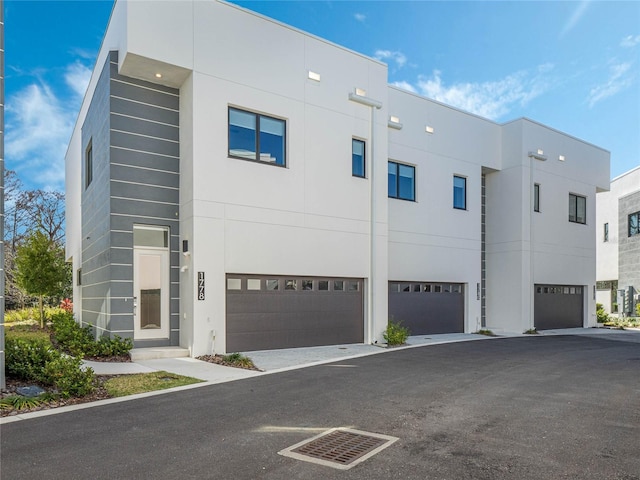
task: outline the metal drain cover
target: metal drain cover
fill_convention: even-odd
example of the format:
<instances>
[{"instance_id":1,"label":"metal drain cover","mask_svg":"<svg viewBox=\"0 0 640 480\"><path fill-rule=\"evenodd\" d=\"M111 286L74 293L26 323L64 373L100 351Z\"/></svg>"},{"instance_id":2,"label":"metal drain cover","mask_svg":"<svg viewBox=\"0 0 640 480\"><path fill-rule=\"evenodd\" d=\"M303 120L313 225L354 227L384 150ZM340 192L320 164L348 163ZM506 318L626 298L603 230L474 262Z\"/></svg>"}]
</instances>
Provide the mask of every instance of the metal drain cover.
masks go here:
<instances>
[{"instance_id":1,"label":"metal drain cover","mask_svg":"<svg viewBox=\"0 0 640 480\"><path fill-rule=\"evenodd\" d=\"M398 438L390 436L345 428L334 428L312 438L304 441L278 452L281 455L318 464L324 465L343 470L347 470L360 463L394 443Z\"/></svg>"}]
</instances>

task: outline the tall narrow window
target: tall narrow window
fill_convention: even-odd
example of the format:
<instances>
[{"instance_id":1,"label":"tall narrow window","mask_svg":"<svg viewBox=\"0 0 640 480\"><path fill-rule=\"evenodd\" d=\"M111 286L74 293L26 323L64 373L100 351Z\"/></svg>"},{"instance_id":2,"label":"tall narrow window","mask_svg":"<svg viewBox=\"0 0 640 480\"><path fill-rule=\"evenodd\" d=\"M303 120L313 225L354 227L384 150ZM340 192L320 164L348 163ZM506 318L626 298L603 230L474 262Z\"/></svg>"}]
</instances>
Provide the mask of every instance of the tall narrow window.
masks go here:
<instances>
[{"instance_id":1,"label":"tall narrow window","mask_svg":"<svg viewBox=\"0 0 640 480\"><path fill-rule=\"evenodd\" d=\"M358 177L365 177L365 142L361 140L356 139L352 139L352 175Z\"/></svg>"},{"instance_id":2,"label":"tall narrow window","mask_svg":"<svg viewBox=\"0 0 640 480\"><path fill-rule=\"evenodd\" d=\"M569 194L569 221L575 223L586 224L586 197L581 196L573 194Z\"/></svg>"},{"instance_id":3,"label":"tall narrow window","mask_svg":"<svg viewBox=\"0 0 640 480\"><path fill-rule=\"evenodd\" d=\"M629 215L628 218L628 231L629 237L637 235L640 235L640 211Z\"/></svg>"},{"instance_id":4,"label":"tall narrow window","mask_svg":"<svg viewBox=\"0 0 640 480\"><path fill-rule=\"evenodd\" d=\"M285 151L285 136L286 124L284 120L229 107L228 156L237 158L256 161L281 166L286 166Z\"/></svg>"},{"instance_id":5,"label":"tall narrow window","mask_svg":"<svg viewBox=\"0 0 640 480\"><path fill-rule=\"evenodd\" d=\"M406 200L415 201L415 167L390 161L388 163L388 197L395 198Z\"/></svg>"},{"instance_id":6,"label":"tall narrow window","mask_svg":"<svg viewBox=\"0 0 640 480\"><path fill-rule=\"evenodd\" d=\"M93 168L92 145L92 141L90 141L86 150L85 155L85 188L91 184L93 177Z\"/></svg>"},{"instance_id":7,"label":"tall narrow window","mask_svg":"<svg viewBox=\"0 0 640 480\"><path fill-rule=\"evenodd\" d=\"M538 184L534 184L534 194L533 207L535 212L540 212L540 185Z\"/></svg>"},{"instance_id":8,"label":"tall narrow window","mask_svg":"<svg viewBox=\"0 0 640 480\"><path fill-rule=\"evenodd\" d=\"M459 176L453 176L453 208L459 209L466 210L466 178Z\"/></svg>"},{"instance_id":9,"label":"tall narrow window","mask_svg":"<svg viewBox=\"0 0 640 480\"><path fill-rule=\"evenodd\" d=\"M604 223L604 227L603 240L604 242L608 242L609 240L609 225L608 223Z\"/></svg>"}]
</instances>

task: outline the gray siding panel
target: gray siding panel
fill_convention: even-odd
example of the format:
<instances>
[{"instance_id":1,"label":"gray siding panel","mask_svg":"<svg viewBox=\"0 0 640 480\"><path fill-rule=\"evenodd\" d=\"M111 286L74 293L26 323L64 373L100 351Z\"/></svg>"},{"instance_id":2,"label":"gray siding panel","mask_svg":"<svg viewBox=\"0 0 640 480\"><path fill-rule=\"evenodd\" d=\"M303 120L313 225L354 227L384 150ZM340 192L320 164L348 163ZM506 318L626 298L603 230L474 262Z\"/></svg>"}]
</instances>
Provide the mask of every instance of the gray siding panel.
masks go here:
<instances>
[{"instance_id":1,"label":"gray siding panel","mask_svg":"<svg viewBox=\"0 0 640 480\"><path fill-rule=\"evenodd\" d=\"M151 88L144 86L136 85L134 79L128 78L124 81L124 77L119 77L120 80L112 79L111 84L111 95L117 97L128 99L133 99L138 102L164 108L170 110L179 111L179 97L175 94L160 91L155 88Z\"/></svg>"},{"instance_id":2,"label":"gray siding panel","mask_svg":"<svg viewBox=\"0 0 640 480\"><path fill-rule=\"evenodd\" d=\"M112 165L111 169L112 175L112 180L119 180L150 185L167 186L165 187L179 188L179 176L177 172L173 173L170 173L162 171L117 165Z\"/></svg>"},{"instance_id":3,"label":"gray siding panel","mask_svg":"<svg viewBox=\"0 0 640 480\"><path fill-rule=\"evenodd\" d=\"M122 98L112 97L111 99L112 113L117 113L136 118L140 118L162 123L172 125L178 125L179 121L179 112L149 105Z\"/></svg>"},{"instance_id":4,"label":"gray siding panel","mask_svg":"<svg viewBox=\"0 0 640 480\"><path fill-rule=\"evenodd\" d=\"M121 131L150 136L156 136L168 140L179 141L179 128L174 125L167 125L149 121L142 119L124 116L111 113L111 129Z\"/></svg>"},{"instance_id":5,"label":"gray siding panel","mask_svg":"<svg viewBox=\"0 0 640 480\"><path fill-rule=\"evenodd\" d=\"M176 173L179 171L179 158L163 156L145 152L126 150L119 148L111 148L111 157L112 169L116 166L113 164L127 165L131 167L138 167Z\"/></svg>"},{"instance_id":6,"label":"gray siding panel","mask_svg":"<svg viewBox=\"0 0 640 480\"><path fill-rule=\"evenodd\" d=\"M629 236L629 215L640 211L640 191L624 196L618 200L618 222L619 226L618 233L619 242L618 259L618 265L619 277L618 288L627 290L630 286L634 287L636 294L640 289L640 235ZM620 312L623 306L619 306Z\"/></svg>"},{"instance_id":7,"label":"gray siding panel","mask_svg":"<svg viewBox=\"0 0 640 480\"><path fill-rule=\"evenodd\" d=\"M111 193L112 197L132 197L132 191L135 190L136 198L145 201L154 201L177 204L179 203L179 192L177 189L164 187L144 185L128 183L122 183L119 181L112 181L111 188Z\"/></svg>"},{"instance_id":8,"label":"gray siding panel","mask_svg":"<svg viewBox=\"0 0 640 480\"><path fill-rule=\"evenodd\" d=\"M111 145L114 147L119 147L132 150L143 151L168 156L179 157L179 146L177 142L173 141L167 141L154 137L149 137L124 133L111 130Z\"/></svg>"}]
</instances>

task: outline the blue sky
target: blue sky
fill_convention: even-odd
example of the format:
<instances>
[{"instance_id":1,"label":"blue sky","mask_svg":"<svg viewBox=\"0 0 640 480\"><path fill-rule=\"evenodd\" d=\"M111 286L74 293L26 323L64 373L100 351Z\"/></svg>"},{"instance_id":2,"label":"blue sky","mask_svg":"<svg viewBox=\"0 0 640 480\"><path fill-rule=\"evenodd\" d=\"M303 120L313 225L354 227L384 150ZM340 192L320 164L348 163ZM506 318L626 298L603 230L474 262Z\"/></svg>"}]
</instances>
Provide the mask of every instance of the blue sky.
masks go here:
<instances>
[{"instance_id":1,"label":"blue sky","mask_svg":"<svg viewBox=\"0 0 640 480\"><path fill-rule=\"evenodd\" d=\"M611 151L611 178L640 165L640 1L593 1L558 2L544 1L473 1L364 1L236 1L235 3L389 64L389 82L499 122L525 116ZM112 7L112 1L29 1L5 0L5 93L6 115L5 159L7 168L14 169L29 188L64 189L64 153Z\"/></svg>"}]
</instances>

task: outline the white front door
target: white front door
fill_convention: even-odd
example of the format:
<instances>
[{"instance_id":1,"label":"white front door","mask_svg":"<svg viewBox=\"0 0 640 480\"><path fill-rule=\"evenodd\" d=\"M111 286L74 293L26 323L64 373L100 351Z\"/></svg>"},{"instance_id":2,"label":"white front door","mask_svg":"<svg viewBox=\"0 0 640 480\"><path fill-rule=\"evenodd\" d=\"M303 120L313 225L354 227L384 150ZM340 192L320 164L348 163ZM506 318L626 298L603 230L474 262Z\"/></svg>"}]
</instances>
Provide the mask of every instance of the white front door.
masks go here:
<instances>
[{"instance_id":1,"label":"white front door","mask_svg":"<svg viewBox=\"0 0 640 480\"><path fill-rule=\"evenodd\" d=\"M169 251L163 248L150 248L134 247L134 339L165 339L169 337Z\"/></svg>"}]
</instances>

